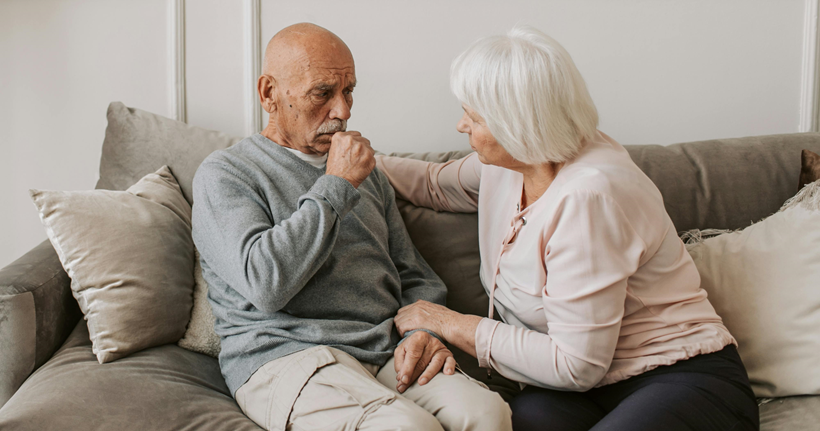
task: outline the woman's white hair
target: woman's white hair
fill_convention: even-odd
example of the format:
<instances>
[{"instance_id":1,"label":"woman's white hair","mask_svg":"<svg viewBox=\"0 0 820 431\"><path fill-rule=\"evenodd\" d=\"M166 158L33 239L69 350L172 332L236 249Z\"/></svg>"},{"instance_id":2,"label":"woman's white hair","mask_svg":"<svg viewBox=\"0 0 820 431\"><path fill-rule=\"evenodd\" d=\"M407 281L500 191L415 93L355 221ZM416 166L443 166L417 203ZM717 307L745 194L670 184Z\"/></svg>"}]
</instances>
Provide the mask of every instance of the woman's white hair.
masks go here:
<instances>
[{"instance_id":1,"label":"woman's white hair","mask_svg":"<svg viewBox=\"0 0 820 431\"><path fill-rule=\"evenodd\" d=\"M515 159L528 164L557 163L569 161L578 154L585 140L597 134L598 114L584 81L567 51L555 40L532 27L519 25L510 30L506 36L491 36L478 40L454 60L451 69L451 88L457 98L484 118L491 133L502 147Z\"/></svg>"}]
</instances>

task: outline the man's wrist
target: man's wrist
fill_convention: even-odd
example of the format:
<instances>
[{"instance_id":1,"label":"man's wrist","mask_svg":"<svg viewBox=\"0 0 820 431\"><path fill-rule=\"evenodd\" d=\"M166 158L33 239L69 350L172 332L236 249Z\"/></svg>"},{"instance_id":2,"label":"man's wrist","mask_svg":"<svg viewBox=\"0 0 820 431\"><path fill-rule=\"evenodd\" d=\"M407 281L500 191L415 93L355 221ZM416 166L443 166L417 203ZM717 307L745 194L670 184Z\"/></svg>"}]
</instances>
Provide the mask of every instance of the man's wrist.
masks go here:
<instances>
[{"instance_id":1,"label":"man's wrist","mask_svg":"<svg viewBox=\"0 0 820 431\"><path fill-rule=\"evenodd\" d=\"M412 335L417 332L424 332L429 334L443 343L444 341L442 337L438 334L433 331L427 329L419 328L421 329L416 329L405 332L403 338L399 341L398 345L399 345Z\"/></svg>"}]
</instances>

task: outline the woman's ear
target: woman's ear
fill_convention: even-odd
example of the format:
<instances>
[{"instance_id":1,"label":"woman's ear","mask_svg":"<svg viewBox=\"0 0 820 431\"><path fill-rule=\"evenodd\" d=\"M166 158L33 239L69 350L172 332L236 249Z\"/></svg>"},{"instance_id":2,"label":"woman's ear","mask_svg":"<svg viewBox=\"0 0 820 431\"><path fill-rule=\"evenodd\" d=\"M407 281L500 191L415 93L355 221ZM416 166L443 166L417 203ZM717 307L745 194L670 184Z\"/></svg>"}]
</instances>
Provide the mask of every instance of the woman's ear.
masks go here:
<instances>
[{"instance_id":1,"label":"woman's ear","mask_svg":"<svg viewBox=\"0 0 820 431\"><path fill-rule=\"evenodd\" d=\"M276 87L276 82L273 77L266 75L261 75L258 80L257 87L260 103L263 109L268 113L272 113L276 110L278 103L275 87Z\"/></svg>"}]
</instances>

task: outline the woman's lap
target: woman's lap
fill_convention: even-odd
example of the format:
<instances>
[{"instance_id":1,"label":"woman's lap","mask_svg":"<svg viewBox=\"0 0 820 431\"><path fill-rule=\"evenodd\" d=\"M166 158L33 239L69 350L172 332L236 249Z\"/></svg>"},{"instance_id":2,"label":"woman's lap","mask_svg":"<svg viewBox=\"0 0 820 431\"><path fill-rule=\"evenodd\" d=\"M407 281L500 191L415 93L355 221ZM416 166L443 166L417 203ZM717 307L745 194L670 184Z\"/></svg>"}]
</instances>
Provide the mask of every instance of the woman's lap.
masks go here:
<instances>
[{"instance_id":1,"label":"woman's lap","mask_svg":"<svg viewBox=\"0 0 820 431\"><path fill-rule=\"evenodd\" d=\"M511 402L513 430L518 431L543 430L579 431L587 431L607 415L605 411L582 393L547 390L530 386L526 388Z\"/></svg>"},{"instance_id":2,"label":"woman's lap","mask_svg":"<svg viewBox=\"0 0 820 431\"><path fill-rule=\"evenodd\" d=\"M755 430L759 428L757 406L735 348L731 346L724 351L698 357L654 370L614 384L594 389L584 393L564 392L528 387L512 402L513 423L515 431L552 429L559 430L689 430Z\"/></svg>"}]
</instances>

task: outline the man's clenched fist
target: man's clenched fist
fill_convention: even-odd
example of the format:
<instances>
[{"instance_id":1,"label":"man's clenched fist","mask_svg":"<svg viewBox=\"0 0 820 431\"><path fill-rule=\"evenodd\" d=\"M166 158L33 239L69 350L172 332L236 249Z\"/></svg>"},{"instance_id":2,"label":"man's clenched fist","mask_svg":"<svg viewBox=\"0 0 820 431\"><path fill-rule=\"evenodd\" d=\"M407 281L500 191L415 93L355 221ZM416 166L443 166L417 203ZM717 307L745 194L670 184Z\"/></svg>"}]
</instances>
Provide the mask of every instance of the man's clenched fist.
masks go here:
<instances>
[{"instance_id":1,"label":"man's clenched fist","mask_svg":"<svg viewBox=\"0 0 820 431\"><path fill-rule=\"evenodd\" d=\"M328 155L326 174L340 177L348 181L356 188L367 178L375 166L374 150L370 147L370 141L362 136L361 133L354 131L338 132L332 136L330 149Z\"/></svg>"}]
</instances>

